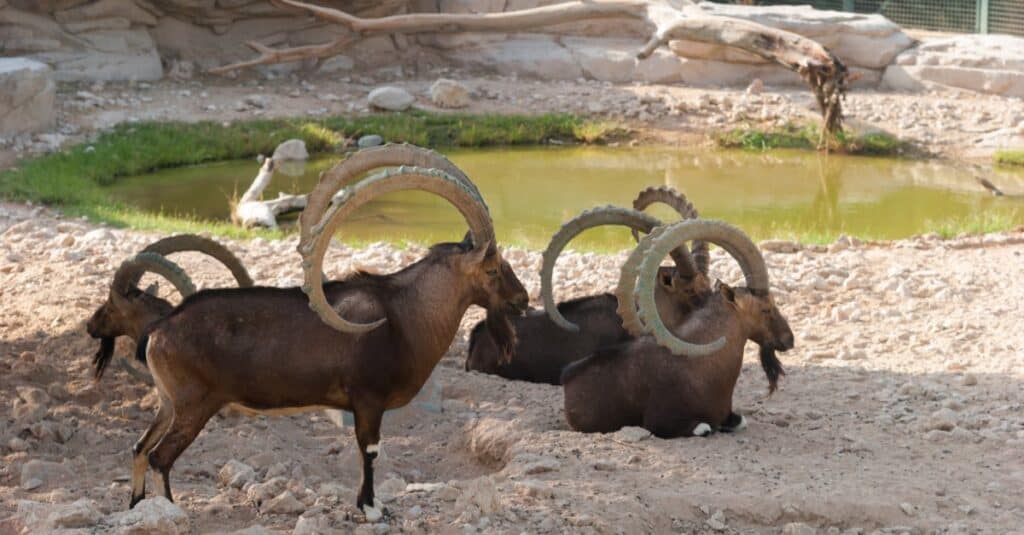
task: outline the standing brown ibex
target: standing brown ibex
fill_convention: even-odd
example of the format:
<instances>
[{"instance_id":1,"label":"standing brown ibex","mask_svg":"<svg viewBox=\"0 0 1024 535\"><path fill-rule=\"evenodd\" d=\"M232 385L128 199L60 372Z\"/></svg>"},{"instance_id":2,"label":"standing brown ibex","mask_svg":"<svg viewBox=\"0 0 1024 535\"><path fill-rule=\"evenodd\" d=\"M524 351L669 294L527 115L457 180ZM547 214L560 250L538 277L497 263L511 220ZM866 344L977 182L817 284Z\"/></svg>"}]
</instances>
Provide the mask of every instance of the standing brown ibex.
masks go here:
<instances>
[{"instance_id":1,"label":"standing brown ibex","mask_svg":"<svg viewBox=\"0 0 1024 535\"><path fill-rule=\"evenodd\" d=\"M93 362L95 368L94 377L100 379L113 355L116 337L127 336L137 343L143 331L150 323L169 314L174 307L171 303L137 287L145 272L152 272L160 275L172 283L183 299L196 291L191 280L178 265L164 257L173 253L193 251L203 253L219 261L231 271L240 288L252 286L253 282L245 268L235 255L222 245L212 240L193 234L182 234L161 239L146 247L141 253L122 263L114 275L106 301L96 310L87 322L86 328L89 335L100 340L100 347L95 356Z\"/></svg>"},{"instance_id":2,"label":"standing brown ibex","mask_svg":"<svg viewBox=\"0 0 1024 535\"><path fill-rule=\"evenodd\" d=\"M164 494L170 499L169 472L175 461L219 408L232 403L255 411L278 412L324 408L344 409L354 413L356 438L363 458L363 479L356 503L370 521L383 514L373 497L373 461L379 449L381 419L386 410L406 405L421 387L456 335L463 314L471 304L516 315L527 308L528 294L497 248L491 219L475 187L458 171L444 158L432 152L405 146L387 146L355 154L326 173L312 193L301 221L300 251L306 279L302 288L207 289L188 298L167 317L156 322L140 345L157 386L161 405L155 420L134 448L132 505L144 497L144 477L147 463L161 475ZM321 269L329 241L346 215L379 195L402 190L421 190L437 194L452 203L468 221L471 232L463 242L434 245L423 259L391 275L357 274L343 280L323 283ZM337 189L379 165L397 165L403 152L416 155L408 160L430 166L388 168L351 185L328 206Z\"/></svg>"},{"instance_id":3,"label":"standing brown ibex","mask_svg":"<svg viewBox=\"0 0 1024 535\"><path fill-rule=\"evenodd\" d=\"M698 218L697 211L684 195L669 187L646 187L634 201L632 210L611 206L588 210L566 223L553 237L545 252L542 273L542 290L546 311L529 311L524 317L510 318L500 314L491 314L472 329L465 369L494 374L510 379L561 385L561 374L565 366L602 348L629 340L633 337L623 326L617 311L617 299L609 293L594 295L559 303L555 308L552 290L552 274L558 256L570 240L585 230L603 225L623 225L629 227L637 238L639 232L648 233L663 222L642 212L653 203L666 203L685 219ZM681 318L697 306L710 287L707 276L709 259L707 244L695 240L690 251L685 243L670 253L676 266L661 268L658 276L657 299L663 315Z\"/></svg>"},{"instance_id":4,"label":"standing brown ibex","mask_svg":"<svg viewBox=\"0 0 1024 535\"><path fill-rule=\"evenodd\" d=\"M647 236L624 267L619 287L620 311L629 330L637 333L638 339L599 350L594 355L567 366L563 374L565 414L571 428L586 432L612 432L624 426L642 426L660 437L705 435L715 430L731 430L745 426L744 418L732 411L732 395L741 368L745 343L749 339L761 346L761 360L773 390L781 368L774 351L786 351L794 346L793 334L770 294L767 268L756 246L738 229L717 221L691 220L660 227ZM703 303L679 323L662 321L658 309L655 279L662 257L681 243L698 239L721 246L740 263L748 287L733 289L720 282Z\"/></svg>"}]
</instances>

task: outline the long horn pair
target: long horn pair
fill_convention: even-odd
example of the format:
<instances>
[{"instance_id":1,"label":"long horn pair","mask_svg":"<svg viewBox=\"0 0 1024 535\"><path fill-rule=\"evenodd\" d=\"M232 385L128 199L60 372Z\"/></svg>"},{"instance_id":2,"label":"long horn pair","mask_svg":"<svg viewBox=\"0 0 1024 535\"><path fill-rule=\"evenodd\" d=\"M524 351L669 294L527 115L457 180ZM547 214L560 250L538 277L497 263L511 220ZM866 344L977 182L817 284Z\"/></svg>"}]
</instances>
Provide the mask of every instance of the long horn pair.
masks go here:
<instances>
[{"instance_id":1,"label":"long horn pair","mask_svg":"<svg viewBox=\"0 0 1024 535\"><path fill-rule=\"evenodd\" d=\"M553 270L558 257L567 244L579 234L588 229L605 225L619 225L628 227L646 234L663 224L659 219L639 211L610 205L588 210L562 225L552 238L543 254L543 261L541 273L541 291L545 309L551 320L564 329L574 332L579 332L579 326L567 320L558 309L555 303L552 286Z\"/></svg>"},{"instance_id":2,"label":"long horn pair","mask_svg":"<svg viewBox=\"0 0 1024 535\"><path fill-rule=\"evenodd\" d=\"M666 186L655 187L651 186L641 191L633 202L633 208L638 211L644 211L651 205L655 203L666 204L677 212L681 219L695 219L699 217L699 212L688 199L685 195L670 187ZM701 274L707 275L710 262L709 248L706 242L697 240L692 243L692 247L689 252L695 267ZM680 245L681 252L677 250L673 253L674 257L686 252L685 245ZM638 232L634 229L633 234L635 240L639 241Z\"/></svg>"},{"instance_id":3,"label":"long horn pair","mask_svg":"<svg viewBox=\"0 0 1024 535\"><path fill-rule=\"evenodd\" d=\"M380 168L395 167L403 165L441 170L462 183L487 211L487 207L476 185L466 176L464 172L442 155L434 151L413 145L404 144L389 144L360 150L349 155L342 161L321 175L319 182L308 196L307 203L300 216L300 242L309 240L308 230L320 223L328 209L333 196L344 188L362 179L366 173Z\"/></svg>"},{"instance_id":4,"label":"long horn pair","mask_svg":"<svg viewBox=\"0 0 1024 535\"><path fill-rule=\"evenodd\" d=\"M142 252L123 262L115 273L111 286L111 291L125 296L130 289L137 286L138 282L146 272L152 272L165 278L172 284L183 298L193 294L196 290L191 280L179 266L162 255L154 252Z\"/></svg>"},{"instance_id":5,"label":"long horn pair","mask_svg":"<svg viewBox=\"0 0 1024 535\"><path fill-rule=\"evenodd\" d=\"M254 283L241 261L223 245L213 240L194 234L182 234L161 239L147 246L142 252L153 253L165 256L175 253L193 251L205 254L217 260L230 270L239 287L251 287ZM132 284L137 285L139 280L134 280Z\"/></svg>"},{"instance_id":6,"label":"long horn pair","mask_svg":"<svg viewBox=\"0 0 1024 535\"><path fill-rule=\"evenodd\" d=\"M354 171L363 168L365 160L357 153L323 175L320 183L309 196L307 207L300 218L301 234L298 249L301 256L304 273L303 291L308 295L310 308L316 312L325 323L341 331L355 334L366 333L386 323L386 318L367 323L355 323L342 318L329 304L323 291L323 260L331 239L341 222L355 210L378 196L396 191L421 190L436 194L450 202L464 217L468 223L475 247L495 247L495 239L493 226L489 213L476 188L463 173L445 160L446 164L456 171L454 175L442 169L411 166L388 167L353 184L352 177L362 174ZM413 154L426 155L435 163L441 157L429 151L406 145L389 145L384 147L395 153L374 149L374 162L396 163L397 154ZM333 187L345 188L339 196ZM352 162L359 163L360 167L343 167L356 165ZM323 213L317 218L318 211Z\"/></svg>"},{"instance_id":7,"label":"long horn pair","mask_svg":"<svg viewBox=\"0 0 1024 535\"><path fill-rule=\"evenodd\" d=\"M745 277L747 288L756 293L767 294L770 286L766 265L758 248L742 231L724 222L698 219L681 221L666 226L644 238L650 242L645 247L647 251L636 274L638 288L636 292L626 292L619 296L621 309L636 310L635 296L639 294L639 316L644 326L644 330L654 336L658 343L677 355L683 355L691 358L709 355L719 350L725 343L725 338L720 338L708 344L694 344L678 339L660 319L655 301L655 283L661 260L669 251L689 241L701 240L715 244L727 251L740 265ZM624 269L623 277L627 276Z\"/></svg>"}]
</instances>

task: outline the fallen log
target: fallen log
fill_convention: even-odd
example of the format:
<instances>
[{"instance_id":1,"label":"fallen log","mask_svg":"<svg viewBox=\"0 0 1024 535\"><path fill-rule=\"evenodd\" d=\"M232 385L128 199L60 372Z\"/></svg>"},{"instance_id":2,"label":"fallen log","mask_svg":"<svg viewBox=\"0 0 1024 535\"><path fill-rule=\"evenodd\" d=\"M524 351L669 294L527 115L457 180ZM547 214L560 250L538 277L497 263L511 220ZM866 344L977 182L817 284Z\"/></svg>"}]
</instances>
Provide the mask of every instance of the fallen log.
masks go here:
<instances>
[{"instance_id":1,"label":"fallen log","mask_svg":"<svg viewBox=\"0 0 1024 535\"><path fill-rule=\"evenodd\" d=\"M253 182L232 209L232 220L235 224L248 228L256 227L277 228L277 217L283 214L300 211L306 207L307 196L280 193L276 199L266 201L262 200L262 193L272 180L276 164L273 158L266 158Z\"/></svg>"}]
</instances>

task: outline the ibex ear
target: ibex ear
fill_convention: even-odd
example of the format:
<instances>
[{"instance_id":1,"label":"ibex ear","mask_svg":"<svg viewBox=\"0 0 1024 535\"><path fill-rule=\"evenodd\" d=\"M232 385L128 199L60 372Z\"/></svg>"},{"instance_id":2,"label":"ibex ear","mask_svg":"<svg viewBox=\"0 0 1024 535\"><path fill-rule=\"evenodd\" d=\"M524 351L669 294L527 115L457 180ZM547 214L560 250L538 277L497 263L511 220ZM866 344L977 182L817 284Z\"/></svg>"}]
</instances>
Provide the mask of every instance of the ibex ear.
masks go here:
<instances>
[{"instance_id":1,"label":"ibex ear","mask_svg":"<svg viewBox=\"0 0 1024 535\"><path fill-rule=\"evenodd\" d=\"M473 248L473 237L471 231L467 231L459 245L465 250L469 250Z\"/></svg>"},{"instance_id":2,"label":"ibex ear","mask_svg":"<svg viewBox=\"0 0 1024 535\"><path fill-rule=\"evenodd\" d=\"M153 296L157 296L159 289L159 282L154 282L148 286L144 291L146 293Z\"/></svg>"},{"instance_id":3,"label":"ibex ear","mask_svg":"<svg viewBox=\"0 0 1024 535\"><path fill-rule=\"evenodd\" d=\"M118 292L113 290L109 291L109 300L115 307L120 306L125 306L128 300L125 296Z\"/></svg>"},{"instance_id":4,"label":"ibex ear","mask_svg":"<svg viewBox=\"0 0 1024 535\"><path fill-rule=\"evenodd\" d=\"M716 280L715 287L715 291L716 291L722 294L724 298L730 302L735 302L735 291L728 285L720 280Z\"/></svg>"},{"instance_id":5,"label":"ibex ear","mask_svg":"<svg viewBox=\"0 0 1024 535\"><path fill-rule=\"evenodd\" d=\"M467 255L467 260L468 264L473 265L479 264L485 260L488 257L494 254L495 250L491 242L487 242L470 250Z\"/></svg>"}]
</instances>

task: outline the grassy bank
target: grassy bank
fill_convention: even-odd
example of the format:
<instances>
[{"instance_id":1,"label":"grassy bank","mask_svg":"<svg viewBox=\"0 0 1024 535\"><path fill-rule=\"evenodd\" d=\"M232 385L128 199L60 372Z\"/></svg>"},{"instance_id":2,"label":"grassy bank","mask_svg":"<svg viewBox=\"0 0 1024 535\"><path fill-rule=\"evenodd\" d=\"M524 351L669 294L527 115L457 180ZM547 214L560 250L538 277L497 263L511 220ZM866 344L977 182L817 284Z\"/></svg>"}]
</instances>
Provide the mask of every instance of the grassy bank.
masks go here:
<instances>
[{"instance_id":1,"label":"grassy bank","mask_svg":"<svg viewBox=\"0 0 1024 535\"><path fill-rule=\"evenodd\" d=\"M995 152L994 157L995 162L1000 165L1024 167L1024 149L1016 150L1004 149L1006 150L1000 150Z\"/></svg>"},{"instance_id":2,"label":"grassy bank","mask_svg":"<svg viewBox=\"0 0 1024 535\"><path fill-rule=\"evenodd\" d=\"M20 163L13 169L0 173L0 198L59 206L67 213L121 226L176 232L202 230L229 236L268 235L263 231L244 231L226 223L201 221L141 212L115 202L102 189L122 177L141 174L161 169L224 160L249 158L259 154L270 154L279 143L292 138L302 139L311 153L330 153L345 147L348 140L367 134L379 134L388 142L407 142L426 147L540 144L549 140L595 142L622 132L613 125L589 121L569 114L548 114L535 116L500 115L436 114L414 112L410 113L315 119L266 119L232 122L148 122L120 125L102 133L92 141Z\"/></svg>"},{"instance_id":3,"label":"grassy bank","mask_svg":"<svg viewBox=\"0 0 1024 535\"><path fill-rule=\"evenodd\" d=\"M817 149L820 137L820 131L816 125L788 124L780 128L766 129L754 128L736 129L716 134L714 138L717 145L723 148L735 148L756 151L763 151L773 149ZM845 131L835 136L830 143L829 150L837 152L856 155L887 156L901 156L907 154L912 148L910 144L886 133L876 132L862 134Z\"/></svg>"}]
</instances>

